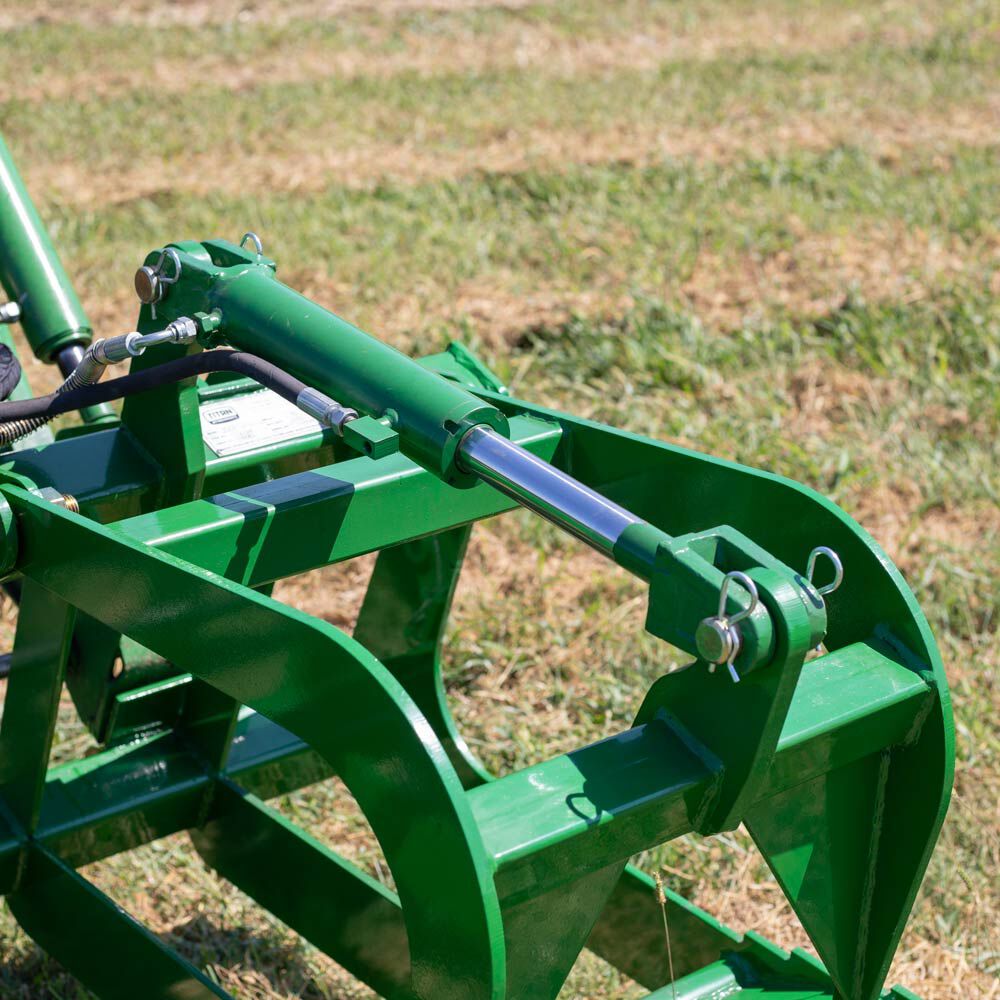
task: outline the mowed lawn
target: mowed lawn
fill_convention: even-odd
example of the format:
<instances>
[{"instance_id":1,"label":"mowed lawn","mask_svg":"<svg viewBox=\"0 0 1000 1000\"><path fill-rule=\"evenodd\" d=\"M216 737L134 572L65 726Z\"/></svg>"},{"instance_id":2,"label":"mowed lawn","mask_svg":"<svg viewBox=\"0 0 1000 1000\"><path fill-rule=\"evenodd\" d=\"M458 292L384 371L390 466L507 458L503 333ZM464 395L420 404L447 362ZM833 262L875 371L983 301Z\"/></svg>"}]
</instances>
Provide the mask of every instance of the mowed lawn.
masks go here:
<instances>
[{"instance_id":1,"label":"mowed lawn","mask_svg":"<svg viewBox=\"0 0 1000 1000\"><path fill-rule=\"evenodd\" d=\"M950 675L959 741L955 799L891 977L930 1000L1000 997L1000 759L1000 584L1000 4L976 2L709 2L395 0L391 2L22 0L0 6L0 124L101 335L125 332L136 320L131 274L147 251L171 240L258 232L286 281L397 346L424 354L460 338L480 353L520 396L790 476L829 495L865 524L901 567L933 624ZM477 753L501 772L626 728L650 683L670 664L642 631L643 593L621 574L524 514L478 527L446 648L453 708ZM240 998L353 998L373 995L203 866L181 835L88 868L90 878ZM757 929L789 948L807 941L743 833L705 841L689 837L637 860L738 929ZM350 796L331 782L289 797L279 807L383 879L391 878ZM87 996L1 912L0 998L14 1000ZM277 596L349 628L369 562L283 582ZM591 955L581 958L562 996L631 999L644 993ZM90 746L67 701L55 754L61 760ZM54 371L25 362L36 390L53 387Z\"/></svg>"}]
</instances>

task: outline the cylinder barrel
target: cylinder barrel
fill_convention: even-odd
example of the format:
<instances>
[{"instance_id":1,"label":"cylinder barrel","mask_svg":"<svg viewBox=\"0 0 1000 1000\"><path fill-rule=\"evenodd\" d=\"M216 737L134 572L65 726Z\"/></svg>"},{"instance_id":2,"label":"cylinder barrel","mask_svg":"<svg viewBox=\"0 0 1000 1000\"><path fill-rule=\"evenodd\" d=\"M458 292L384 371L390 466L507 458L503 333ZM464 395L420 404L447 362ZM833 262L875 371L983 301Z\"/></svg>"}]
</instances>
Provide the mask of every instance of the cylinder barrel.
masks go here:
<instances>
[{"instance_id":1,"label":"cylinder barrel","mask_svg":"<svg viewBox=\"0 0 1000 1000\"><path fill-rule=\"evenodd\" d=\"M505 417L497 408L376 339L278 281L268 267L252 266L219 276L209 282L207 307L221 310L225 341L275 363L346 405L373 416L389 415L400 436L402 451L456 485L484 481L643 577L647 577L658 545L668 536L582 483L508 440Z\"/></svg>"},{"instance_id":2,"label":"cylinder barrel","mask_svg":"<svg viewBox=\"0 0 1000 1000\"><path fill-rule=\"evenodd\" d=\"M88 344L91 336L91 326L65 272L42 222L15 166L8 148L0 136L0 282L9 297L19 303L21 310L21 325L35 355L48 363L63 349L73 344Z\"/></svg>"},{"instance_id":3,"label":"cylinder barrel","mask_svg":"<svg viewBox=\"0 0 1000 1000\"><path fill-rule=\"evenodd\" d=\"M475 482L470 476L461 474L454 463L458 444L468 430L482 423L506 433L506 418L497 408L376 339L278 281L266 268L254 267L212 283L209 304L222 310L225 341L281 366L346 405L372 416L388 415L400 436L402 450L416 461L456 484Z\"/></svg>"}]
</instances>

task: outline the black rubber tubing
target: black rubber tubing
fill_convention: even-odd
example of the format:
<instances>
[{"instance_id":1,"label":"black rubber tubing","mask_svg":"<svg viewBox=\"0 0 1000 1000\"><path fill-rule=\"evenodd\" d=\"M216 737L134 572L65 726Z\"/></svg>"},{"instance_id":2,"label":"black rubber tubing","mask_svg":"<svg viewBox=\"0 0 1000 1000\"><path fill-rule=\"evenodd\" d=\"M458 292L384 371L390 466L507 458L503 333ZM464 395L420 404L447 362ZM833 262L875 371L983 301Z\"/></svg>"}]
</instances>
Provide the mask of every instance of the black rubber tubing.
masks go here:
<instances>
[{"instance_id":1,"label":"black rubber tubing","mask_svg":"<svg viewBox=\"0 0 1000 1000\"><path fill-rule=\"evenodd\" d=\"M143 392L198 375L224 371L245 375L294 404L306 384L274 365L255 355L231 350L211 350L154 366L148 369L90 386L24 400L0 402L0 423L34 417L50 417Z\"/></svg>"}]
</instances>

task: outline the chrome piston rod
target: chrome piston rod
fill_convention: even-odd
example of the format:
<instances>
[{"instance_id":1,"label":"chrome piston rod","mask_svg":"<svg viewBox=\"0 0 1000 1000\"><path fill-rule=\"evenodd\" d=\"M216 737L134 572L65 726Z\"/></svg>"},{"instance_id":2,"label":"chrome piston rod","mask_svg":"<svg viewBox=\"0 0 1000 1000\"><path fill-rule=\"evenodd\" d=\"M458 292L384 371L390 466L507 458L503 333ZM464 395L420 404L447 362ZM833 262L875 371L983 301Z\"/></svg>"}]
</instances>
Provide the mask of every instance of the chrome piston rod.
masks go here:
<instances>
[{"instance_id":1,"label":"chrome piston rod","mask_svg":"<svg viewBox=\"0 0 1000 1000\"><path fill-rule=\"evenodd\" d=\"M459 444L459 465L517 502L582 540L623 567L650 582L660 544L671 538L657 528L487 427L478 425L468 432ZM754 581L740 570L725 574L720 592L718 614L699 623L695 639L698 655L712 664L725 664L733 681L738 682L741 678L734 664L742 646L742 633L736 624L753 613L758 604L758 592ZM727 602L727 593L732 579L737 579L750 596L750 606L734 610ZM831 554L837 568L840 560L829 550L815 550L809 569L811 575L816 552ZM625 532L632 527L639 527L623 545L618 546ZM839 574L833 584L839 584Z\"/></svg>"},{"instance_id":2,"label":"chrome piston rod","mask_svg":"<svg viewBox=\"0 0 1000 1000\"><path fill-rule=\"evenodd\" d=\"M477 426L468 432L459 446L459 464L519 503L572 534L607 556L613 557L615 546L625 529L644 521L555 467L485 426Z\"/></svg>"}]
</instances>

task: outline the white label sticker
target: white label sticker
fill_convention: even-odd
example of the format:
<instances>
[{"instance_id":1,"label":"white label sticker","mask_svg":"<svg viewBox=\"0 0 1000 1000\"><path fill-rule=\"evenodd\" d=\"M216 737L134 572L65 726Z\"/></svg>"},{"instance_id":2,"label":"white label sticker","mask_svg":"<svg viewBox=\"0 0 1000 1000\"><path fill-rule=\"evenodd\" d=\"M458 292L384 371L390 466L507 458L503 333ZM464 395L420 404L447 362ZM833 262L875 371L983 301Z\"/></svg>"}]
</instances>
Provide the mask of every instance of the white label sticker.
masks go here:
<instances>
[{"instance_id":1,"label":"white label sticker","mask_svg":"<svg viewBox=\"0 0 1000 1000\"><path fill-rule=\"evenodd\" d=\"M253 450L304 436L322 430L322 425L312 417L270 390L262 389L251 393L205 402L200 405L200 417L203 440L216 455L223 457Z\"/></svg>"}]
</instances>

